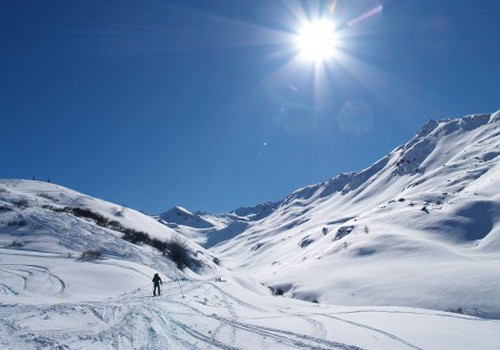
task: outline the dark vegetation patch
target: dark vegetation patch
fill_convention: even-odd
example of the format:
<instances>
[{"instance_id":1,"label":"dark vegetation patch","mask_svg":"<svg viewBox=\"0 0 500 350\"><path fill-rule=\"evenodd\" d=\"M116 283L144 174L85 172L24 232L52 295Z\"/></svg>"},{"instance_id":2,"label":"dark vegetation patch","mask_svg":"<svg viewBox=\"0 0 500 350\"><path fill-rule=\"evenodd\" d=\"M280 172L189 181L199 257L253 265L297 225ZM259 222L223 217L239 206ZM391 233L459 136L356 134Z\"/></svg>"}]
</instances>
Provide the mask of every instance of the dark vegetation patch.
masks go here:
<instances>
[{"instance_id":1,"label":"dark vegetation patch","mask_svg":"<svg viewBox=\"0 0 500 350\"><path fill-rule=\"evenodd\" d=\"M9 248L20 248L25 246L26 242L18 241L16 240L12 242L9 246Z\"/></svg>"},{"instance_id":2,"label":"dark vegetation patch","mask_svg":"<svg viewBox=\"0 0 500 350\"><path fill-rule=\"evenodd\" d=\"M87 208L75 207L55 207L46 205L42 208L58 212L71 214L75 216L92 220L99 226L123 233L122 239L134 244L141 244L148 245L155 248L161 252L176 264L179 269L183 269L187 267L195 271L201 267L201 263L192 256L186 241L178 237L174 237L170 240L165 242L156 238L152 238L148 233L125 227L115 220L111 220L108 218Z\"/></svg>"},{"instance_id":3,"label":"dark vegetation patch","mask_svg":"<svg viewBox=\"0 0 500 350\"><path fill-rule=\"evenodd\" d=\"M175 262L178 268L182 270L186 267L196 270L200 267L199 262L194 259L190 256L190 252L187 245L186 241L181 239L175 236L171 241L165 242L166 254L170 259L171 261ZM196 265L192 265L195 263L196 261Z\"/></svg>"},{"instance_id":4,"label":"dark vegetation patch","mask_svg":"<svg viewBox=\"0 0 500 350\"><path fill-rule=\"evenodd\" d=\"M116 230L123 233L124 234L122 238L125 240L134 244L141 244L152 245L153 239L146 233L141 231L133 230L135 229L124 228L120 226L121 229L114 229ZM160 249L158 249L162 251L164 250Z\"/></svg>"},{"instance_id":5,"label":"dark vegetation patch","mask_svg":"<svg viewBox=\"0 0 500 350\"><path fill-rule=\"evenodd\" d=\"M103 258L103 254L100 251L96 250L88 250L81 253L80 260L85 261L92 261L99 260Z\"/></svg>"},{"instance_id":6,"label":"dark vegetation patch","mask_svg":"<svg viewBox=\"0 0 500 350\"><path fill-rule=\"evenodd\" d=\"M7 212L13 211L12 210L9 206L1 204L0 205L0 213Z\"/></svg>"},{"instance_id":7,"label":"dark vegetation patch","mask_svg":"<svg viewBox=\"0 0 500 350\"><path fill-rule=\"evenodd\" d=\"M106 217L98 213L91 211L90 209L78 207L71 207L73 208L65 207L70 210L68 211L76 216L90 219L94 221L98 225L102 227L110 228L110 229L122 232L125 230L118 221L114 220L110 220Z\"/></svg>"},{"instance_id":8,"label":"dark vegetation patch","mask_svg":"<svg viewBox=\"0 0 500 350\"><path fill-rule=\"evenodd\" d=\"M11 203L14 205L14 206L20 209L24 209L28 208L29 204L29 203L26 199L22 198Z\"/></svg>"},{"instance_id":9,"label":"dark vegetation patch","mask_svg":"<svg viewBox=\"0 0 500 350\"><path fill-rule=\"evenodd\" d=\"M38 197L46 199L54 202L58 202L58 199L55 198L46 193L45 193L42 192L37 194Z\"/></svg>"}]
</instances>

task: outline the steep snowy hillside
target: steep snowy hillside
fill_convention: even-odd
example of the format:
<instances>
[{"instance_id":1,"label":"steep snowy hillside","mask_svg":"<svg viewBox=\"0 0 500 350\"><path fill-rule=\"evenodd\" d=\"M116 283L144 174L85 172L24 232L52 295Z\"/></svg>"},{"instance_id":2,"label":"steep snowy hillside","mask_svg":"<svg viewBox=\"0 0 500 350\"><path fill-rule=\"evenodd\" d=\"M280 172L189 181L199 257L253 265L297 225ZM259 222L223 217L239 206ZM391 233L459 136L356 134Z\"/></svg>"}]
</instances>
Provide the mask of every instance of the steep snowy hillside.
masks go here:
<instances>
[{"instance_id":1,"label":"steep snowy hillside","mask_svg":"<svg viewBox=\"0 0 500 350\"><path fill-rule=\"evenodd\" d=\"M16 247L31 251L41 251L71 257L78 257L87 252L98 252L108 258L127 256L131 261L145 263L145 256L159 255L168 248L168 244L173 241L178 241L186 246L187 258L193 265L192 270L206 268L211 269L215 268L212 255L197 245L185 239L152 218L137 211L87 196L63 187L38 181L0 180L0 245L6 247Z\"/></svg>"},{"instance_id":2,"label":"steep snowy hillside","mask_svg":"<svg viewBox=\"0 0 500 350\"><path fill-rule=\"evenodd\" d=\"M40 349L204 349L435 350L496 350L500 341L500 199L499 195L500 113L428 123L415 138L361 172L340 175L326 182L298 190L279 203L267 203L219 215L192 213L180 206L154 218L131 209L93 198L60 186L36 181L0 180L0 348L9 350ZM161 296L152 297L152 275L157 272L162 276ZM209 250L184 237L193 238Z\"/></svg>"},{"instance_id":3,"label":"steep snowy hillside","mask_svg":"<svg viewBox=\"0 0 500 350\"><path fill-rule=\"evenodd\" d=\"M271 214L260 220L248 222L245 231L219 244L212 249L225 266L252 276L285 296L318 302L348 305L397 305L456 311L489 317L500 318L500 180L500 112L490 115L476 115L427 123L413 139L362 171L340 175L326 182L298 190L279 203Z\"/></svg>"},{"instance_id":4,"label":"steep snowy hillside","mask_svg":"<svg viewBox=\"0 0 500 350\"><path fill-rule=\"evenodd\" d=\"M493 350L500 340L500 322L444 312L392 307L349 308L274 297L268 288L245 274L229 273L215 264L216 258L195 243L185 242L185 251L192 264L181 270L159 250L159 242L172 240L177 234L154 219L133 210L95 199L56 185L32 181L0 180L0 348L8 350L41 349L283 349L361 350L434 349L452 348L458 350L467 350L473 347ZM151 278L158 271L163 279L162 295L152 298ZM182 215L190 216L185 210Z\"/></svg>"}]
</instances>

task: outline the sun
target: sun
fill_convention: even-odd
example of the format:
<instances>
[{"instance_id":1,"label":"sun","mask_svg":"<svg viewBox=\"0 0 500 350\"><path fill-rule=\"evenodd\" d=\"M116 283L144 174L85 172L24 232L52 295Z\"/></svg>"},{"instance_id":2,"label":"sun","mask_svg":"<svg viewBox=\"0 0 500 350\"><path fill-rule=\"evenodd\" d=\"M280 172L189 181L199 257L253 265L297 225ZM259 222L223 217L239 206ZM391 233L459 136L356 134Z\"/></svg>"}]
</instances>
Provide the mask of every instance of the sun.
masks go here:
<instances>
[{"instance_id":1,"label":"sun","mask_svg":"<svg viewBox=\"0 0 500 350\"><path fill-rule=\"evenodd\" d=\"M295 43L298 49L300 56L309 61L316 63L321 63L333 58L336 51L336 46L338 43L333 21L323 19L309 22L303 25L296 36Z\"/></svg>"}]
</instances>

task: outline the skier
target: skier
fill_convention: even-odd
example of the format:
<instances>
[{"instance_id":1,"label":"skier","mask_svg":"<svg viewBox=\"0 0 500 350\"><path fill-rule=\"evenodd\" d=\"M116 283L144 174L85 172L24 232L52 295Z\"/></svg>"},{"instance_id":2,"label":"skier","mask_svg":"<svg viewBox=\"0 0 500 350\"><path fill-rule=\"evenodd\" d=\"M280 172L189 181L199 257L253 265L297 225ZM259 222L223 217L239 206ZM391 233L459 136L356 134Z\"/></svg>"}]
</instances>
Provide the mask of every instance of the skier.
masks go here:
<instances>
[{"instance_id":1,"label":"skier","mask_svg":"<svg viewBox=\"0 0 500 350\"><path fill-rule=\"evenodd\" d=\"M156 296L156 290L158 290L158 295L160 295L160 284L162 284L162 281L158 273L155 273L154 277L153 277L152 281L154 284L154 286L153 295Z\"/></svg>"}]
</instances>

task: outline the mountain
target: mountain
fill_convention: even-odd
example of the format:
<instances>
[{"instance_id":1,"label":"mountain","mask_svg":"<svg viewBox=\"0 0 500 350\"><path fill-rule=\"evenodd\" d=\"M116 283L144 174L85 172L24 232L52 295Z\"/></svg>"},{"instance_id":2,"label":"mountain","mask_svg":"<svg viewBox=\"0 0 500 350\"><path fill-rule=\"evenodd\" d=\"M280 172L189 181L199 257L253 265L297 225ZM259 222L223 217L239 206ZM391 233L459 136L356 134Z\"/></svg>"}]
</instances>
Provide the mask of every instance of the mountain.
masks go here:
<instances>
[{"instance_id":1,"label":"mountain","mask_svg":"<svg viewBox=\"0 0 500 350\"><path fill-rule=\"evenodd\" d=\"M500 112L489 115L472 115L461 118L428 122L416 136L367 168L357 172L339 175L325 182L300 189L268 208L264 217L245 221L228 219L228 224L221 229L213 228L206 232L209 243L211 237L221 237L210 250L220 257L223 264L231 269L254 277L278 293L290 297L330 304L357 305L396 305L445 310L458 310L477 315L499 318L500 262L500 164ZM242 226L227 233L227 228L237 224Z\"/></svg>"},{"instance_id":2,"label":"mountain","mask_svg":"<svg viewBox=\"0 0 500 350\"><path fill-rule=\"evenodd\" d=\"M187 209L177 206L157 216L157 220L167 226L191 240L208 248L238 235L246 230L252 222L257 222L273 213L278 205L277 203L267 202L251 207L242 207L225 214L212 214L200 212L192 213Z\"/></svg>"},{"instance_id":3,"label":"mountain","mask_svg":"<svg viewBox=\"0 0 500 350\"><path fill-rule=\"evenodd\" d=\"M500 113L429 122L414 138L362 171L338 175L330 180L298 190L277 203L266 203L215 215L177 207L155 217L59 186L39 181L0 179L0 348L8 350L41 349L255 349L384 350L413 349L496 350L500 341L500 280L499 195ZM152 297L152 276L158 272L163 280L161 296Z\"/></svg>"},{"instance_id":4,"label":"mountain","mask_svg":"<svg viewBox=\"0 0 500 350\"><path fill-rule=\"evenodd\" d=\"M215 268L212 255L197 244L183 238L174 231L149 216L132 209L94 198L54 184L36 181L18 180L0 180L0 225L1 229L0 242L2 246L21 248L28 251L42 251L53 254L60 254L70 257L78 257L87 252L100 252L107 257L126 257L132 262L153 264L152 256L162 254L170 242L178 240L185 246L187 259L192 263L191 270ZM172 263L165 260L164 267Z\"/></svg>"}]
</instances>

